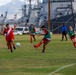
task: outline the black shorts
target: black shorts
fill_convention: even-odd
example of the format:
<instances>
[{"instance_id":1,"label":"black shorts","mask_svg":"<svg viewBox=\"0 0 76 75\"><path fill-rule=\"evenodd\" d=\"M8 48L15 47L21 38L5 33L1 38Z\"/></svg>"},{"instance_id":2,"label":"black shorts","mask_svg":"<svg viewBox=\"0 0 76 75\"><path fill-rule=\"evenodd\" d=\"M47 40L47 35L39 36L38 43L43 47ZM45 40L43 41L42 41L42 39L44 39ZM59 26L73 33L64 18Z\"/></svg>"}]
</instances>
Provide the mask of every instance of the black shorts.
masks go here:
<instances>
[{"instance_id":1,"label":"black shorts","mask_svg":"<svg viewBox=\"0 0 76 75\"><path fill-rule=\"evenodd\" d=\"M67 34L65 30L64 32L61 33L64 35L66 35Z\"/></svg>"}]
</instances>

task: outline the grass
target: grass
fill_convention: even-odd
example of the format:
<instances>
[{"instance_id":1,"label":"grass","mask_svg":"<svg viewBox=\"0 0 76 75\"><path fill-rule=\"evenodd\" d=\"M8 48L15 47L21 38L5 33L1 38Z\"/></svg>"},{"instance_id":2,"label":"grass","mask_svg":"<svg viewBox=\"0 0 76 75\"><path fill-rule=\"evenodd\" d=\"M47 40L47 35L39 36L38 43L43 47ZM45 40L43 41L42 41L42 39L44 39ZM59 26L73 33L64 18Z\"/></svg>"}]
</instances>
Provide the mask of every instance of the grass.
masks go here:
<instances>
[{"instance_id":1,"label":"grass","mask_svg":"<svg viewBox=\"0 0 76 75\"><path fill-rule=\"evenodd\" d=\"M47 45L45 53L42 53L42 46L37 49L35 49L33 48L33 44L37 44L42 38L44 36L37 37L39 36L36 36L37 40L37 41L32 43L32 45L29 41L29 35L15 36L15 42L20 42L21 46L20 44L20 47L17 47L17 49L13 51L13 53L10 52L10 50L8 50L6 45L5 38L4 36L0 36L0 75L47 75L52 72L64 66L71 64L76 63L76 48L74 48L72 43L68 37L68 41L60 41L61 39L61 35L57 34L54 35L52 35L52 37L51 42ZM71 66L61 70L54 74L52 75L76 75L76 65L72 65L74 66Z\"/></svg>"}]
</instances>

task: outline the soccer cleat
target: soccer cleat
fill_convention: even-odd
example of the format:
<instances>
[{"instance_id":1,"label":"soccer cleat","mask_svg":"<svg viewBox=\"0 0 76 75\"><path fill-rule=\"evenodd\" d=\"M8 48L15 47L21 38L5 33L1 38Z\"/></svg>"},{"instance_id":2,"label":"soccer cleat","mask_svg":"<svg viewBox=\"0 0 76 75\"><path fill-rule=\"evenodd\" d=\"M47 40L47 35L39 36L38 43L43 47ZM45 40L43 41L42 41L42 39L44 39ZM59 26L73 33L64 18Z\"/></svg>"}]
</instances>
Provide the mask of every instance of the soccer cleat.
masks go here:
<instances>
[{"instance_id":1,"label":"soccer cleat","mask_svg":"<svg viewBox=\"0 0 76 75\"><path fill-rule=\"evenodd\" d=\"M11 52L13 52L12 49Z\"/></svg>"},{"instance_id":2,"label":"soccer cleat","mask_svg":"<svg viewBox=\"0 0 76 75\"><path fill-rule=\"evenodd\" d=\"M13 47L16 51L16 47L14 46Z\"/></svg>"},{"instance_id":3,"label":"soccer cleat","mask_svg":"<svg viewBox=\"0 0 76 75\"><path fill-rule=\"evenodd\" d=\"M36 41L36 39L33 40Z\"/></svg>"},{"instance_id":4,"label":"soccer cleat","mask_svg":"<svg viewBox=\"0 0 76 75\"><path fill-rule=\"evenodd\" d=\"M44 51L41 52L44 53Z\"/></svg>"},{"instance_id":5,"label":"soccer cleat","mask_svg":"<svg viewBox=\"0 0 76 75\"><path fill-rule=\"evenodd\" d=\"M37 46L36 45L32 45L35 46L33 47L37 49Z\"/></svg>"}]
</instances>

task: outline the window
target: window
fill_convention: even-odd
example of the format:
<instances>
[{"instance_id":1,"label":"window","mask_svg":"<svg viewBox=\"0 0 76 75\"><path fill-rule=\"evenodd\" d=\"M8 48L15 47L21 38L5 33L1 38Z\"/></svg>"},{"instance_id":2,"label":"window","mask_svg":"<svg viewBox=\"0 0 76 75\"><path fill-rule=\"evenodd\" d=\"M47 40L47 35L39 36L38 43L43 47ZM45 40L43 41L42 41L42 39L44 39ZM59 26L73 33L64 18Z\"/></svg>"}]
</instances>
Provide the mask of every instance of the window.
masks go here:
<instances>
[{"instance_id":1,"label":"window","mask_svg":"<svg viewBox=\"0 0 76 75\"><path fill-rule=\"evenodd\" d=\"M23 28L16 28L16 30L21 31L23 31Z\"/></svg>"},{"instance_id":2,"label":"window","mask_svg":"<svg viewBox=\"0 0 76 75\"><path fill-rule=\"evenodd\" d=\"M25 31L28 31L28 28L25 28Z\"/></svg>"}]
</instances>

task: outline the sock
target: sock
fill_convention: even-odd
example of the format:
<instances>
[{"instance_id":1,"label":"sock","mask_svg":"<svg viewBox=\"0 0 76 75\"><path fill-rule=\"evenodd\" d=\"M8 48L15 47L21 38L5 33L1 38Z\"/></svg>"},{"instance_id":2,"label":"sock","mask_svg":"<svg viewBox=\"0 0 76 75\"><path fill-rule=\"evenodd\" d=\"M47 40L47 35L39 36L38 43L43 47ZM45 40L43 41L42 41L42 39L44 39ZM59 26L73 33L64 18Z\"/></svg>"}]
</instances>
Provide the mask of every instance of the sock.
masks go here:
<instances>
[{"instance_id":1,"label":"sock","mask_svg":"<svg viewBox=\"0 0 76 75\"><path fill-rule=\"evenodd\" d=\"M9 43L10 49L10 51L13 52L12 49L11 43L10 45Z\"/></svg>"},{"instance_id":2,"label":"sock","mask_svg":"<svg viewBox=\"0 0 76 75\"><path fill-rule=\"evenodd\" d=\"M34 36L34 41L36 41L35 37Z\"/></svg>"},{"instance_id":3,"label":"sock","mask_svg":"<svg viewBox=\"0 0 76 75\"><path fill-rule=\"evenodd\" d=\"M73 43L74 47L76 47L76 42Z\"/></svg>"},{"instance_id":4,"label":"sock","mask_svg":"<svg viewBox=\"0 0 76 75\"><path fill-rule=\"evenodd\" d=\"M35 34L33 37L34 41L36 41Z\"/></svg>"},{"instance_id":5,"label":"sock","mask_svg":"<svg viewBox=\"0 0 76 75\"><path fill-rule=\"evenodd\" d=\"M30 34L30 41L32 44L32 36Z\"/></svg>"},{"instance_id":6,"label":"sock","mask_svg":"<svg viewBox=\"0 0 76 75\"><path fill-rule=\"evenodd\" d=\"M7 46L9 50L10 48L9 44L8 43Z\"/></svg>"},{"instance_id":7,"label":"sock","mask_svg":"<svg viewBox=\"0 0 76 75\"><path fill-rule=\"evenodd\" d=\"M14 45L13 43L13 48L16 49L15 43Z\"/></svg>"},{"instance_id":8,"label":"sock","mask_svg":"<svg viewBox=\"0 0 76 75\"><path fill-rule=\"evenodd\" d=\"M44 45L43 47L43 51L41 52L44 52L46 47Z\"/></svg>"},{"instance_id":9,"label":"sock","mask_svg":"<svg viewBox=\"0 0 76 75\"><path fill-rule=\"evenodd\" d=\"M37 49L40 45L41 46L42 43L41 42L37 44L36 47Z\"/></svg>"},{"instance_id":10,"label":"sock","mask_svg":"<svg viewBox=\"0 0 76 75\"><path fill-rule=\"evenodd\" d=\"M67 42L67 38L66 36L66 40Z\"/></svg>"}]
</instances>

